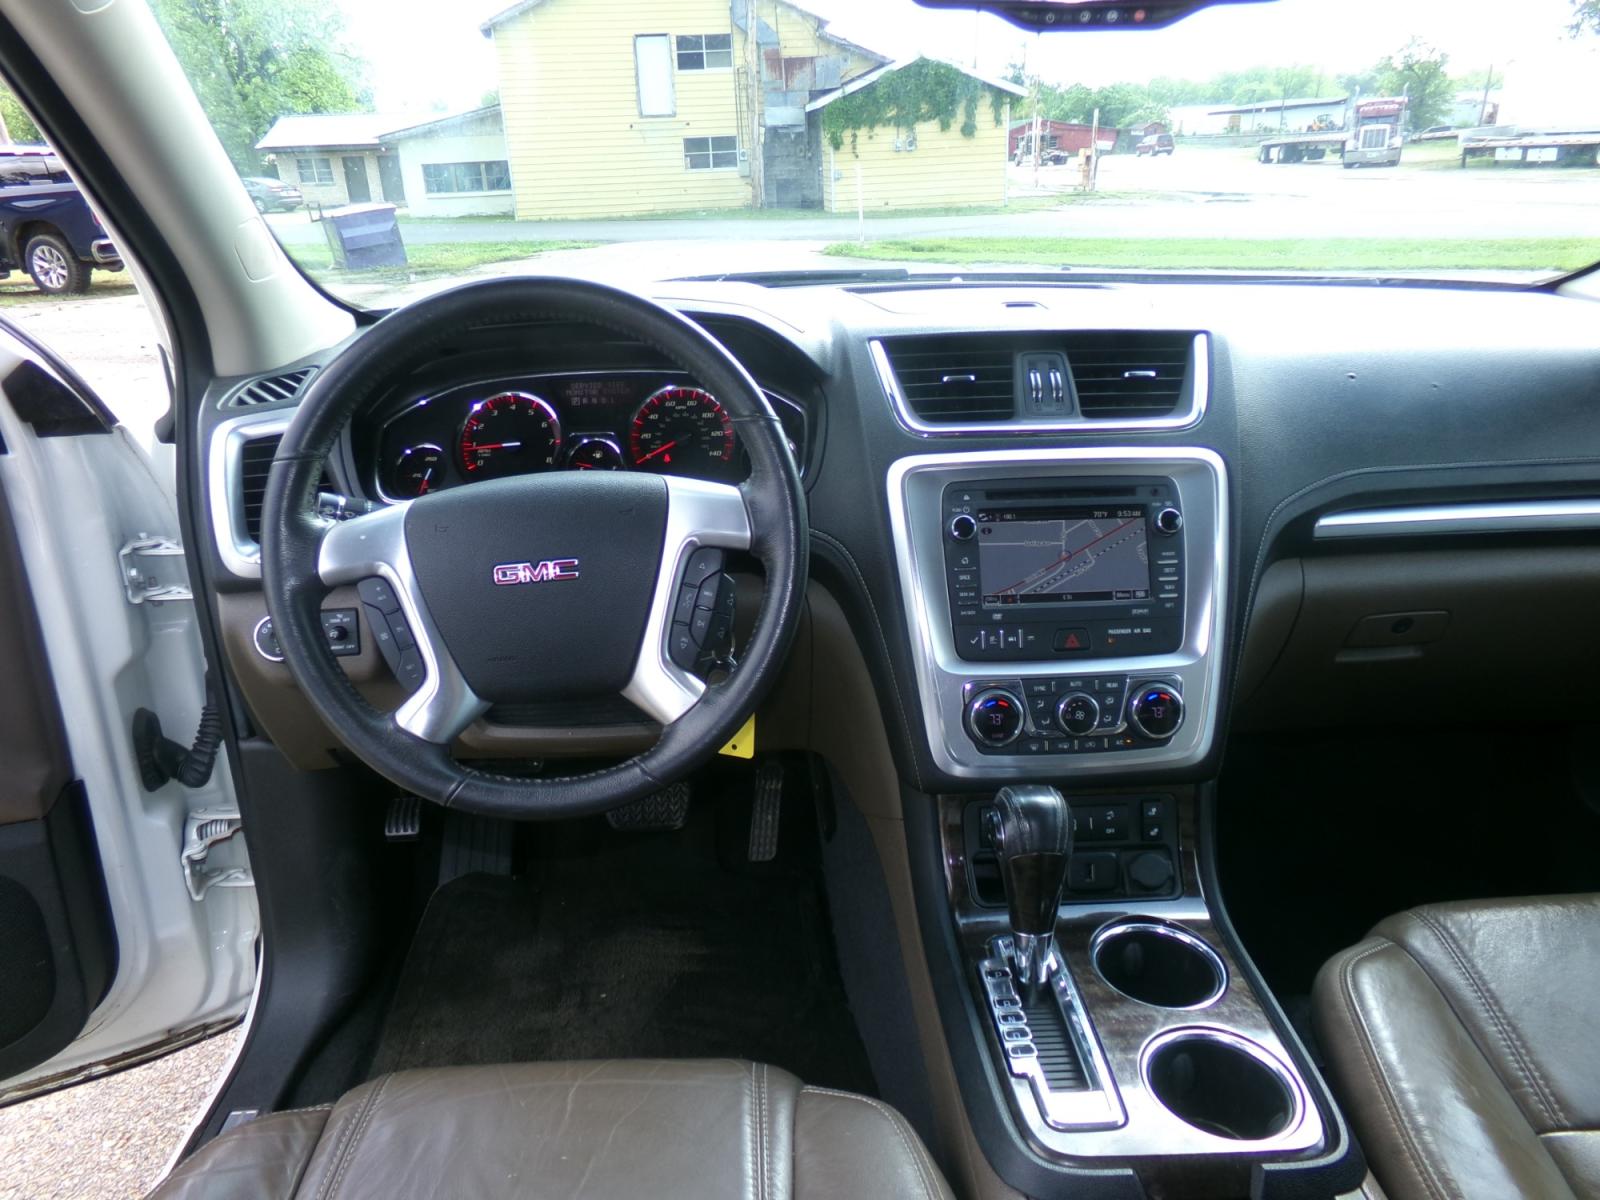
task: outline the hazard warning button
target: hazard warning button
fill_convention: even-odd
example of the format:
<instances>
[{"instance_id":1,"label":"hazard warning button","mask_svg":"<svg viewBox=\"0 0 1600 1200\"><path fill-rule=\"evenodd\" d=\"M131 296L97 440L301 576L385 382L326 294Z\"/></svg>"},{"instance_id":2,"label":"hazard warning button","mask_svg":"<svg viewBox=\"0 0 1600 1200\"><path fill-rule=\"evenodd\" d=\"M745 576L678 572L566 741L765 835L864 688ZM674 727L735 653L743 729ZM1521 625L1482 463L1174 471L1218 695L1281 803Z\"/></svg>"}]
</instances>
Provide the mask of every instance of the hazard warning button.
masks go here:
<instances>
[{"instance_id":1,"label":"hazard warning button","mask_svg":"<svg viewBox=\"0 0 1600 1200\"><path fill-rule=\"evenodd\" d=\"M1091 647L1090 638L1087 629L1074 627L1057 629L1054 634L1053 649L1057 652L1067 653L1088 651Z\"/></svg>"}]
</instances>

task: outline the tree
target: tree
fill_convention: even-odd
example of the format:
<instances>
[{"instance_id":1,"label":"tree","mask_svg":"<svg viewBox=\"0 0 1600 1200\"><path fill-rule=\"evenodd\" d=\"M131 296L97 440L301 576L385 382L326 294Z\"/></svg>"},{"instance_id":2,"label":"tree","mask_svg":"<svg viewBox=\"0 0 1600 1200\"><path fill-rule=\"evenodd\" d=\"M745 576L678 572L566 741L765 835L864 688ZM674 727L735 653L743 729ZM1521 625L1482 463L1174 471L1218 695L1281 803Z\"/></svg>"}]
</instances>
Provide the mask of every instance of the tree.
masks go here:
<instances>
[{"instance_id":1,"label":"tree","mask_svg":"<svg viewBox=\"0 0 1600 1200\"><path fill-rule=\"evenodd\" d=\"M1568 29L1574 37L1587 33L1600 34L1600 0L1572 0L1573 8L1573 20Z\"/></svg>"},{"instance_id":2,"label":"tree","mask_svg":"<svg viewBox=\"0 0 1600 1200\"><path fill-rule=\"evenodd\" d=\"M1378 90L1382 95L1407 95L1410 127L1418 130L1445 123L1449 116L1456 89L1447 71L1448 55L1414 36L1403 48L1380 61L1376 69Z\"/></svg>"},{"instance_id":3,"label":"tree","mask_svg":"<svg viewBox=\"0 0 1600 1200\"><path fill-rule=\"evenodd\" d=\"M317 0L153 0L152 6L207 115L232 161L244 171L257 171L261 155L253 148L281 115L357 111L367 107L361 84L363 64L342 46L343 27L335 9Z\"/></svg>"},{"instance_id":4,"label":"tree","mask_svg":"<svg viewBox=\"0 0 1600 1200\"><path fill-rule=\"evenodd\" d=\"M0 84L0 123L10 141L16 143L42 142L44 140L38 128L18 98L8 89Z\"/></svg>"}]
</instances>

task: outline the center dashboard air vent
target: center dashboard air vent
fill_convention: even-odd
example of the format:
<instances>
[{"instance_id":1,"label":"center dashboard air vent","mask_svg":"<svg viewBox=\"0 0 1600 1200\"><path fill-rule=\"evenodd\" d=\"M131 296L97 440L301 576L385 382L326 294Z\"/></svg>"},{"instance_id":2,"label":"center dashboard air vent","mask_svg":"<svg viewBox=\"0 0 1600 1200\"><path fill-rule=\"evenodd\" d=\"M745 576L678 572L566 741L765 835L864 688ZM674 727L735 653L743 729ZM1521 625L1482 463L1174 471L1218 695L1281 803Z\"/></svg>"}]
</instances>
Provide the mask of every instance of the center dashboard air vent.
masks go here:
<instances>
[{"instance_id":1,"label":"center dashboard air vent","mask_svg":"<svg viewBox=\"0 0 1600 1200\"><path fill-rule=\"evenodd\" d=\"M1204 336L1191 331L1139 330L1036 332L893 336L871 344L875 363L903 424L923 433L955 433L1007 424L1030 430L1093 426L1172 428L1190 424L1204 408ZM1065 383L1059 377L1058 367L1065 367Z\"/></svg>"}]
</instances>

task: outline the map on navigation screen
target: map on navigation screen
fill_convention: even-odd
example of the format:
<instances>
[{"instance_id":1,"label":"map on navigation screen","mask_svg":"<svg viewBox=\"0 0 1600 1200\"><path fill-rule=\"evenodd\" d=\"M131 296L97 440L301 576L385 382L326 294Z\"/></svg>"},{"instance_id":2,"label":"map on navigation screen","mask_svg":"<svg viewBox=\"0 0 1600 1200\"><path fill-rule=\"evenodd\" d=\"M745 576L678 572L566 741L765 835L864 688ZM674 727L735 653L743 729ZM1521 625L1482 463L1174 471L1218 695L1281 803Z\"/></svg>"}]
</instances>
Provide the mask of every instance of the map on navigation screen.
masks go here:
<instances>
[{"instance_id":1,"label":"map on navigation screen","mask_svg":"<svg viewBox=\"0 0 1600 1200\"><path fill-rule=\"evenodd\" d=\"M978 512L979 571L983 602L986 606L1148 599L1150 588L1145 515L1141 509L1107 509L1053 512L1045 520L1037 510L1027 512L1028 519L1016 519L1016 512Z\"/></svg>"}]
</instances>

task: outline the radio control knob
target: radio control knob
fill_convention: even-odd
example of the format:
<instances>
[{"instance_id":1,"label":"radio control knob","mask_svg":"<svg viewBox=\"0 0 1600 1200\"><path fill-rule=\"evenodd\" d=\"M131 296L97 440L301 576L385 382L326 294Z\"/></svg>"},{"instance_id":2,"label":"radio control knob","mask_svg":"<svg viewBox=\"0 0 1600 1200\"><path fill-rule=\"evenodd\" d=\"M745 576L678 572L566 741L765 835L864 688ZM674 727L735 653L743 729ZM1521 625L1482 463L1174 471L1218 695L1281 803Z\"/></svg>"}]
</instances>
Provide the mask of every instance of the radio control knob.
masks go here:
<instances>
[{"instance_id":1,"label":"radio control knob","mask_svg":"<svg viewBox=\"0 0 1600 1200\"><path fill-rule=\"evenodd\" d=\"M1182 696L1174 687L1160 681L1148 681L1138 685L1131 693L1127 719L1137 732L1152 740L1161 740L1171 737L1181 725L1184 717L1184 706Z\"/></svg>"},{"instance_id":2,"label":"radio control knob","mask_svg":"<svg viewBox=\"0 0 1600 1200\"><path fill-rule=\"evenodd\" d=\"M1094 697L1082 692L1074 692L1064 697L1057 706L1057 719L1063 730L1075 736L1084 736L1093 732L1097 725L1101 714L1099 703Z\"/></svg>"},{"instance_id":3,"label":"radio control knob","mask_svg":"<svg viewBox=\"0 0 1600 1200\"><path fill-rule=\"evenodd\" d=\"M1180 510L1175 507L1168 506L1161 509L1155 514L1154 523L1157 530L1162 534L1171 535L1175 534L1181 530L1183 523L1183 518Z\"/></svg>"},{"instance_id":4,"label":"radio control knob","mask_svg":"<svg viewBox=\"0 0 1600 1200\"><path fill-rule=\"evenodd\" d=\"M1024 707L1022 701L1012 692L1003 688L985 688L976 693L966 707L966 723L969 734L981 745L997 747L1004 746L1015 740L1022 732L1024 720Z\"/></svg>"},{"instance_id":5,"label":"radio control knob","mask_svg":"<svg viewBox=\"0 0 1600 1200\"><path fill-rule=\"evenodd\" d=\"M970 540L975 535L977 528L977 522L971 515L963 513L953 517L949 526L950 536L957 541L963 541Z\"/></svg>"}]
</instances>

